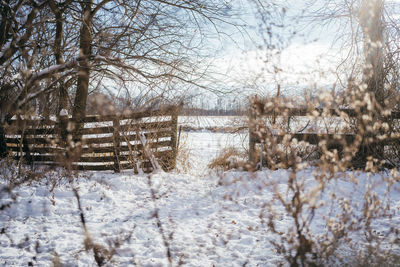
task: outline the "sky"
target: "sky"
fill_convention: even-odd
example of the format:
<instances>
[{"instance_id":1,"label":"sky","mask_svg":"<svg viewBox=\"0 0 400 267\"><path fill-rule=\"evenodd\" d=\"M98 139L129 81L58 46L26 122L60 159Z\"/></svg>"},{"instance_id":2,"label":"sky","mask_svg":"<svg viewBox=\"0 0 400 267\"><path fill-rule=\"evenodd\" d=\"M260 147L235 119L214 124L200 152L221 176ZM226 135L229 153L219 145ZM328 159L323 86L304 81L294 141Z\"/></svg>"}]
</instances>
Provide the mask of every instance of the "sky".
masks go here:
<instances>
[{"instance_id":1,"label":"sky","mask_svg":"<svg viewBox=\"0 0 400 267\"><path fill-rule=\"evenodd\" d=\"M337 67L347 55L348 51L341 46L340 42L334 42L341 25L333 23L326 25L315 23L311 26L298 18L313 9L307 3L314 1L316 8L329 1L341 3L345 0L257 0L264 3L266 10L271 12L262 17L260 11L254 3L256 0L231 0L232 4L232 12L236 12L237 16L231 17L239 27L223 23L218 26L221 33L207 39L205 48L209 56L210 69L213 77L212 81L205 81L203 86L213 88L208 90L188 89L184 92L189 96L195 95L198 103L208 102L210 107L217 106L219 99L223 98L224 102L235 101L244 102L251 94L268 95L275 94L278 83L281 89L281 93L290 96L303 94L305 90L309 91L328 90L339 87L337 77ZM271 30L273 38L268 40L268 25L274 25ZM400 0L386 2L400 5ZM266 5L272 2L277 3L274 7ZM210 25L211 32L215 25ZM390 9L395 13L399 11Z\"/></svg>"},{"instance_id":2,"label":"sky","mask_svg":"<svg viewBox=\"0 0 400 267\"><path fill-rule=\"evenodd\" d=\"M313 0L277 0L279 7L266 16L267 23L260 23L260 13L252 0L233 0L233 6L242 14L240 18L247 27L241 31L233 27L228 27L224 30L230 33L230 38L224 38L215 40L214 48L216 52L213 58L213 64L216 69L227 76L223 84L228 87L240 87L239 93L243 95L244 90L249 94L266 94L275 92L278 83L289 94L302 94L304 88L318 89L323 88L328 89L337 86L336 68L349 53L342 45L341 41L334 41L343 25L336 23L325 25L314 23L311 27L298 19L305 12L322 6L328 1L314 0L315 6L311 7L306 4ZM267 34L267 26L271 23L282 23L284 27L274 27L271 32L280 39L269 41L278 48L272 50L263 39ZM399 8L400 0L386 1L387 11L393 18L400 15ZM280 18L282 7L285 7L285 18ZM272 1L260 1L265 4Z\"/></svg>"},{"instance_id":3,"label":"sky","mask_svg":"<svg viewBox=\"0 0 400 267\"><path fill-rule=\"evenodd\" d=\"M233 27L226 27L227 31L232 33L230 38L224 38L216 40L214 46L216 52L213 59L213 63L217 70L229 77L223 81L229 87L239 87L242 95L244 89L250 94L265 94L274 89L278 83L289 91L293 88L297 88L295 93L299 93L298 88L315 86L316 82L326 87L335 83L336 77L333 73L338 61L338 55L342 56L341 52L332 45L332 37L335 32L334 28L315 27L310 31L300 31L305 26L295 20L306 7L304 1L279 1L286 10L284 19L280 18L281 7L277 8L277 12L272 11L268 19L273 22L278 21L283 22L283 27L273 27L273 35L279 36L280 40L269 41L278 49L270 49L263 39L268 23L260 24L260 14L255 5L243 0L236 0L236 6L242 13L241 19L247 27L241 31Z\"/></svg>"}]
</instances>

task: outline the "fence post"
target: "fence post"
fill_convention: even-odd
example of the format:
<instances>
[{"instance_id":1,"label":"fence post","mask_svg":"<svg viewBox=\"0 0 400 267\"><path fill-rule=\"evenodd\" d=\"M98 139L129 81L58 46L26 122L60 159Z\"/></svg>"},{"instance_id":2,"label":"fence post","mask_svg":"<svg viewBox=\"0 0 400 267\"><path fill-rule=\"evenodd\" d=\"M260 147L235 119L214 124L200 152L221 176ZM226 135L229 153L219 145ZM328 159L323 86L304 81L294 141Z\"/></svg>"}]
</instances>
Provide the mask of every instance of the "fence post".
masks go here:
<instances>
[{"instance_id":1,"label":"fence post","mask_svg":"<svg viewBox=\"0 0 400 267\"><path fill-rule=\"evenodd\" d=\"M56 160L60 161L59 164L68 170L72 169L72 158L71 152L69 147L70 145L68 142L68 130L69 118L68 113L66 109L62 109L59 114L58 121L58 132L60 140L58 142L59 146L63 149L60 153L60 155L57 155Z\"/></svg>"},{"instance_id":2,"label":"fence post","mask_svg":"<svg viewBox=\"0 0 400 267\"><path fill-rule=\"evenodd\" d=\"M60 111L59 118L59 129L60 139L61 137L60 143L63 148L66 148L67 144L68 130L68 125L69 119L67 111L64 109Z\"/></svg>"},{"instance_id":3,"label":"fence post","mask_svg":"<svg viewBox=\"0 0 400 267\"><path fill-rule=\"evenodd\" d=\"M169 168L172 169L176 168L177 149L178 149L177 145L177 141L178 119L179 107L172 109L171 122L171 137L172 155L169 165L170 165Z\"/></svg>"},{"instance_id":4,"label":"fence post","mask_svg":"<svg viewBox=\"0 0 400 267\"><path fill-rule=\"evenodd\" d=\"M254 136L254 132L256 115L252 111L250 107L249 116L249 161L250 163L254 163L255 161L255 148L256 140Z\"/></svg>"},{"instance_id":5,"label":"fence post","mask_svg":"<svg viewBox=\"0 0 400 267\"><path fill-rule=\"evenodd\" d=\"M6 133L5 128L3 122L1 122L0 127L0 159L4 158L8 155L8 151L7 144L5 136Z\"/></svg>"},{"instance_id":6,"label":"fence post","mask_svg":"<svg viewBox=\"0 0 400 267\"><path fill-rule=\"evenodd\" d=\"M21 133L22 143L23 148L23 152L25 152L25 157L24 157L26 162L31 165L32 168L33 166L33 157L30 152L29 144L28 144L25 132L25 129L23 129ZM22 155L21 156L22 158Z\"/></svg>"},{"instance_id":7,"label":"fence post","mask_svg":"<svg viewBox=\"0 0 400 267\"><path fill-rule=\"evenodd\" d=\"M19 145L20 149L19 151L20 161L23 157L28 164L33 164L33 160L31 156L29 147L26 137L25 131L27 127L27 120L26 118L22 119L20 114L19 116L18 114L17 119L18 134L20 135L20 140ZM25 155L22 154L25 153Z\"/></svg>"},{"instance_id":8,"label":"fence post","mask_svg":"<svg viewBox=\"0 0 400 267\"><path fill-rule=\"evenodd\" d=\"M113 120L113 131L114 149L114 172L119 173L120 171L120 163L119 159L120 149L120 122L118 117L115 117Z\"/></svg>"}]
</instances>

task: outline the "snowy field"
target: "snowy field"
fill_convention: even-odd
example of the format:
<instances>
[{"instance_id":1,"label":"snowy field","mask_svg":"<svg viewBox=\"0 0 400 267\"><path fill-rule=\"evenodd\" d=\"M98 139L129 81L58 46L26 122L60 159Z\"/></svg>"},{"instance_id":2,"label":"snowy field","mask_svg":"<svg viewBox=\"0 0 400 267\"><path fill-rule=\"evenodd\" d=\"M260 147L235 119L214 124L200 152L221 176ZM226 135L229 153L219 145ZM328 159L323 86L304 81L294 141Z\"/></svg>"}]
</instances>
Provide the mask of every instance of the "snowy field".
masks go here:
<instances>
[{"instance_id":1,"label":"snowy field","mask_svg":"<svg viewBox=\"0 0 400 267\"><path fill-rule=\"evenodd\" d=\"M265 207L272 204L277 214L276 227L284 236L295 223L275 197L278 192L289 199L293 196L287 185L291 170L264 171L253 173L236 171L216 172L207 168L208 163L225 147L232 146L244 151L248 142L245 134L214 133L204 132L181 132L180 144L191 157L186 164L190 166L189 170L179 169L169 173L160 172L150 175L135 175L130 170L117 174L110 172L81 172L71 182L59 172L43 174L37 181L22 185L12 190L12 194L6 193L7 177L11 176L8 165L1 168L0 217L0 266L96 266L93 249L85 250L85 233L81 220L78 202L73 189L78 191L87 228L87 232L94 244L100 244L104 255L108 255L104 261L107 266L165 266L171 265L196 266L275 266L281 264L288 265L270 241L281 240L269 230L264 219L269 216L265 212ZM355 172L337 173L324 190L317 193L316 204L322 206L314 214L310 228L314 236L327 232L327 217L337 218L342 210L342 202L346 203L355 215L365 212L364 198L367 194L376 195L381 205L386 205L391 216L373 220L370 225L378 236L386 236L396 244L396 239L391 230L400 225L400 182L392 183L389 173L370 174ZM308 193L319 186L316 177L319 172L313 168L306 168L295 175L299 183L307 185ZM354 239L361 248L366 241L365 234L362 229L354 232ZM382 246L399 254L398 246L383 242ZM351 258L352 251L343 247L340 254ZM390 186L389 194L383 193ZM335 191L335 198L330 194ZM367 186L371 182L373 187Z\"/></svg>"},{"instance_id":2,"label":"snowy field","mask_svg":"<svg viewBox=\"0 0 400 267\"><path fill-rule=\"evenodd\" d=\"M275 127L285 131L289 130L290 133L296 133L301 132L306 133L347 133L351 132L351 121L348 117L345 121L343 118L333 117L328 117L318 118L307 116L294 116L296 117L291 117L289 121L284 117L277 117ZM179 116L178 121L179 125L188 130L193 131L200 131L223 132L230 133L239 132L243 133L248 131L248 116ZM271 126L271 117L264 117L265 123Z\"/></svg>"},{"instance_id":3,"label":"snowy field","mask_svg":"<svg viewBox=\"0 0 400 267\"><path fill-rule=\"evenodd\" d=\"M248 117L242 116L179 116L178 121L179 125L190 126L196 128L218 127L223 127L228 125L232 123L233 122L246 122L247 118Z\"/></svg>"},{"instance_id":4,"label":"snowy field","mask_svg":"<svg viewBox=\"0 0 400 267\"><path fill-rule=\"evenodd\" d=\"M243 129L247 128L248 122L248 118L245 116L178 116L178 124L187 130L194 131L201 131L224 132L234 132L239 129Z\"/></svg>"}]
</instances>

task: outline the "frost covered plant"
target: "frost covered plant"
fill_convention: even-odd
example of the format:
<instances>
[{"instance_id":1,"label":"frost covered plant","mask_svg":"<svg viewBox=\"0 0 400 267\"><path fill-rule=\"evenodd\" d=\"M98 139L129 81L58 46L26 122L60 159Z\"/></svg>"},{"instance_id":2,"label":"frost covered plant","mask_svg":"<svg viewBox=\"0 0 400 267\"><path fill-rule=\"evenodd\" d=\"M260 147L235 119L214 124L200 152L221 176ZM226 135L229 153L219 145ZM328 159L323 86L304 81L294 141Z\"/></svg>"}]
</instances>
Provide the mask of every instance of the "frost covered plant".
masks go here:
<instances>
[{"instance_id":1,"label":"frost covered plant","mask_svg":"<svg viewBox=\"0 0 400 267\"><path fill-rule=\"evenodd\" d=\"M8 211L13 209L18 204L18 188L24 185L31 185L39 181L48 174L47 171L39 170L34 171L30 168L22 165L16 162L9 157L6 157L0 161L0 222L1 220L0 229L0 236L5 236L10 245L19 249L30 250L33 246L33 260L40 252L40 245L39 241L26 234L22 239L14 236L9 229L9 224L15 219L7 213ZM33 266L33 261L29 261L27 266ZM12 210L10 214L13 214Z\"/></svg>"},{"instance_id":2,"label":"frost covered plant","mask_svg":"<svg viewBox=\"0 0 400 267\"><path fill-rule=\"evenodd\" d=\"M376 265L391 262L400 255L398 242L399 234L395 229L396 223L391 220L396 211L390 197L394 190L399 190L397 172L383 173L378 171L393 162L383 150L384 144L389 138L387 132L391 128L383 115L389 112L381 107L372 94L365 91L362 84L355 87L349 99L349 109L330 108L329 97L323 108L310 105L302 109L296 109L281 98L264 99L254 98L253 103L253 119L250 125L255 131L250 133L261 142L261 151L265 165L271 169L289 168L288 180L282 181L272 181L270 187L274 191L272 200L265 203L260 214L261 223L274 235L269 241L291 266L329 265L348 264L353 260L348 254L356 255L357 263L361 265L365 263ZM264 120L262 114L277 116L306 115L308 119L316 120L321 116L328 116L333 113L345 122L350 122L349 115L354 117L353 133L309 133L305 134L288 131L289 127L283 127L274 120ZM317 147L320 157L315 161L311 162L300 154L296 145ZM307 178L302 172L312 164L316 171ZM371 174L359 175L349 172L349 168L360 169ZM290 221L290 227L281 227L282 216ZM345 192L351 187L355 192ZM282 190L282 182L286 188ZM260 161L258 157L254 161Z\"/></svg>"},{"instance_id":3,"label":"frost covered plant","mask_svg":"<svg viewBox=\"0 0 400 267\"><path fill-rule=\"evenodd\" d=\"M281 193L275 187L273 197L274 201L266 203L265 204L260 214L260 218L262 222L272 233L274 237L270 241L278 253L284 256L291 266L298 266L299 263L306 265L312 262L312 257L314 254L314 238L310 229L315 210L317 207L314 202L314 196L308 196L304 194L305 188L304 181L299 181L296 177L296 172L291 172L288 180L288 184L287 192ZM279 227L279 222L283 214L287 214L293 222L293 226L288 229L283 229ZM277 212L275 200L279 203L281 210Z\"/></svg>"},{"instance_id":4,"label":"frost covered plant","mask_svg":"<svg viewBox=\"0 0 400 267\"><path fill-rule=\"evenodd\" d=\"M19 183L17 177L17 170L15 166L13 167L15 168L9 166L13 166L14 162L12 162L10 158L6 158L0 161L0 201L1 201L0 206L0 211L2 211L10 207L16 200L16 196L12 191L14 187L15 186Z\"/></svg>"},{"instance_id":5,"label":"frost covered plant","mask_svg":"<svg viewBox=\"0 0 400 267\"><path fill-rule=\"evenodd\" d=\"M399 232L397 228L398 223L393 219L398 211L393 205L392 193L399 194L400 190L398 182L399 177L396 173L388 174L384 173L370 174L351 172L339 172L332 175L320 169L315 169L311 172L301 164L297 164L287 171L287 177L282 180L278 180L267 173L264 174L269 183L265 184L272 192L272 197L262 204L259 217L262 225L272 234L268 241L290 266L308 266L369 265L373 266L383 264L390 267L400 256Z\"/></svg>"},{"instance_id":6,"label":"frost covered plant","mask_svg":"<svg viewBox=\"0 0 400 267\"><path fill-rule=\"evenodd\" d=\"M316 102L309 101L293 103L282 97L258 98L251 99L250 131L250 146L255 152L256 142L261 143L259 153L249 154L253 164L262 164L270 169L288 168L288 179L281 181L271 181L269 187L273 192L272 200L264 203L260 216L261 222L274 235L269 241L280 255L292 266L335 265L392 265L400 256L398 222L392 219L398 211L391 197L399 195L398 154L398 106L381 95L389 93L377 73L378 69L367 65L361 78L349 80L340 103L334 102L334 96L328 93L320 95ZM298 147L310 147L317 152L317 157L312 161L299 152ZM335 117L338 122L334 128L320 123L323 117ZM293 115L305 118L294 123L294 128L286 124ZM305 175L305 170L314 165L314 173ZM290 222L289 226L281 223L283 219ZM397 98L396 94L391 97Z\"/></svg>"},{"instance_id":7,"label":"frost covered plant","mask_svg":"<svg viewBox=\"0 0 400 267\"><path fill-rule=\"evenodd\" d=\"M116 244L116 246L111 246L107 248L101 244L94 242L88 230L86 223L85 214L83 209L78 191L74 187L74 194L78 204L79 214L80 212L80 218L85 237L84 242L84 247L86 252L92 253L97 266L101 267L111 262L112 258L115 253L115 248L119 246L119 243Z\"/></svg>"}]
</instances>

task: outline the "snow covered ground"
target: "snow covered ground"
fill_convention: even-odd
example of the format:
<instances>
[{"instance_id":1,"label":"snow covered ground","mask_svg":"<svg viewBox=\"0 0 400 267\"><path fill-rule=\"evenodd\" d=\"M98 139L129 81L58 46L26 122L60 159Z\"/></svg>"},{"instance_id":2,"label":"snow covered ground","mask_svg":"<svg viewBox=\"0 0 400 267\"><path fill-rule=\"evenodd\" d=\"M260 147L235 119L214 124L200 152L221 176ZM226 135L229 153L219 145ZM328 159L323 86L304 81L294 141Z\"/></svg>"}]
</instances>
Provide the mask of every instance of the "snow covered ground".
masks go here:
<instances>
[{"instance_id":1,"label":"snow covered ground","mask_svg":"<svg viewBox=\"0 0 400 267\"><path fill-rule=\"evenodd\" d=\"M183 132L181 136L181 143L190 155L190 171L179 170L168 173L161 172L150 175L136 175L129 170L117 175L111 172L81 172L71 181L58 172L44 174L38 181L22 185L12 190L13 194L6 193L7 166L2 168L0 200L0 266L51 266L56 262L61 262L63 266L96 266L93 250L85 251L85 234L73 188L79 193L88 233L93 243L101 245L110 257L108 266L168 266L167 247L171 254L172 265L198 266L274 266L286 262L270 241L281 240L269 231L265 221L268 216L265 212L268 205L273 206L279 216L276 218L277 228L283 236L290 232L293 220L276 199L277 192L289 200L293 196L288 187L290 170L265 171L253 173L230 171L224 173L208 170L207 165L225 146L233 146L243 150L247 143L246 134L230 134L203 132ZM347 203L355 215L365 212L364 198L375 193L380 205L386 205L391 216L372 220L371 226L377 235L398 242L392 232L400 223L400 182L393 183L388 195L383 194L391 182L389 173L369 175L365 173L349 172L336 174L324 190L317 194L316 203L322 207L315 212L310 228L313 234L318 235L327 232L327 217L335 218L341 214L343 203ZM307 168L296 174L297 182L306 185L308 193L319 186L316 168ZM362 229L354 232L354 238L361 247L366 238ZM400 254L397 245L389 249ZM344 249L343 254L352 254ZM377 204L372 200L371 206ZM387 247L391 244L382 244Z\"/></svg>"},{"instance_id":2,"label":"snow covered ground","mask_svg":"<svg viewBox=\"0 0 400 267\"><path fill-rule=\"evenodd\" d=\"M193 175L200 176L204 175L210 171L207 167L211 160L216 158L224 148L232 147L244 153L248 146L248 135L245 133L238 133L234 134L226 133L212 133L206 131L202 132L184 132L181 134L180 143L183 147L181 149L189 153L189 163L191 168L187 172Z\"/></svg>"},{"instance_id":3,"label":"snow covered ground","mask_svg":"<svg viewBox=\"0 0 400 267\"><path fill-rule=\"evenodd\" d=\"M225 189L217 185L217 179L170 174L158 174L151 177L153 185L160 197L155 202L152 200L146 177L125 173L121 175L109 174L96 174L89 179L83 177L74 181L74 186L78 187L89 231L94 241L103 244L121 239L122 245L117 249L112 265L127 266L134 262L141 266L160 266L167 265L166 249L163 245L161 236L154 217L154 209L158 206L160 218L166 235L173 234L170 244L174 262L182 261L186 266L241 265L251 258L253 264L273 263L275 257L265 240L266 234L255 219L259 213L258 209L235 205L224 201ZM68 266L94 266L93 256L84 252L84 232L82 228L75 198L70 185L67 183L56 188L50 193L48 185L23 186L18 191L18 202L0 216L10 238L2 234L0 241L1 264L8 266L26 266L29 261L38 266L47 266L57 253L62 263ZM262 196L249 196L255 201Z\"/></svg>"}]
</instances>

